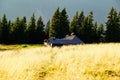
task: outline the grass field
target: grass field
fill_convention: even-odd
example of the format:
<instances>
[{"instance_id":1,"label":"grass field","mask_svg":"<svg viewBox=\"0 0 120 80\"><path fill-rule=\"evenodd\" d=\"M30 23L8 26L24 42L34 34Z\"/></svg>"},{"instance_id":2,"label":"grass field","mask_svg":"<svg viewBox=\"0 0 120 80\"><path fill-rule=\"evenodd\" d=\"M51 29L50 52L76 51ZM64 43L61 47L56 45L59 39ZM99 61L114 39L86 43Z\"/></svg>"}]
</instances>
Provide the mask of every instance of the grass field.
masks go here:
<instances>
[{"instance_id":1,"label":"grass field","mask_svg":"<svg viewBox=\"0 0 120 80\"><path fill-rule=\"evenodd\" d=\"M1 45L0 48L6 49L4 50L0 50L0 80L120 80L120 44L118 43L111 43L107 44L94 44L76 45L72 46L54 47L54 48L42 46L31 47L27 48L22 48L25 46L19 47L16 50L15 46L14 48L11 47L15 45L4 47L6 46Z\"/></svg>"},{"instance_id":2,"label":"grass field","mask_svg":"<svg viewBox=\"0 0 120 80\"><path fill-rule=\"evenodd\" d=\"M0 51L12 50L25 48L31 48L32 46L32 48L44 46L45 45L37 44L16 44L14 45L0 45Z\"/></svg>"}]
</instances>

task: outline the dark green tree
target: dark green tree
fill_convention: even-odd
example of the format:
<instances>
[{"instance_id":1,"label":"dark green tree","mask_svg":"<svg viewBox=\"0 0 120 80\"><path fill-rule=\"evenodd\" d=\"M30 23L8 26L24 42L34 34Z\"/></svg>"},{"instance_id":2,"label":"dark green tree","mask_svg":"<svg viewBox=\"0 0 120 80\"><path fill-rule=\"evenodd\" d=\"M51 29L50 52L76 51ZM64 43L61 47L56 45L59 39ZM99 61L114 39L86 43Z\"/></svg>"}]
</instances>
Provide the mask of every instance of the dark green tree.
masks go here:
<instances>
[{"instance_id":1,"label":"dark green tree","mask_svg":"<svg viewBox=\"0 0 120 80\"><path fill-rule=\"evenodd\" d=\"M8 23L8 27L11 28L11 21L9 19Z\"/></svg>"},{"instance_id":2,"label":"dark green tree","mask_svg":"<svg viewBox=\"0 0 120 80\"><path fill-rule=\"evenodd\" d=\"M97 42L104 42L105 41L104 36L104 26L105 25L101 24L97 27Z\"/></svg>"},{"instance_id":3,"label":"dark green tree","mask_svg":"<svg viewBox=\"0 0 120 80\"><path fill-rule=\"evenodd\" d=\"M33 15L31 17L26 30L27 38L28 39L27 42L28 43L32 44L37 42L34 40L36 35L36 26L35 21L36 23L35 19L34 12Z\"/></svg>"},{"instance_id":4,"label":"dark green tree","mask_svg":"<svg viewBox=\"0 0 120 80\"><path fill-rule=\"evenodd\" d=\"M54 37L61 38L65 37L65 35L69 34L69 22L67 13L65 7L60 13L59 9L59 7L55 12L52 18L51 23L49 34L49 37ZM62 32L61 33L61 31L62 31Z\"/></svg>"},{"instance_id":5,"label":"dark green tree","mask_svg":"<svg viewBox=\"0 0 120 80\"><path fill-rule=\"evenodd\" d=\"M84 13L85 12L81 11L79 16L78 19L76 26L75 34L80 38L82 37L83 32L82 31L85 24L84 23L85 15L84 17Z\"/></svg>"},{"instance_id":6,"label":"dark green tree","mask_svg":"<svg viewBox=\"0 0 120 80\"><path fill-rule=\"evenodd\" d=\"M59 38L61 32L60 27L61 27L60 24L60 12L58 7L54 14L51 21L50 29L49 33L49 37L55 37Z\"/></svg>"},{"instance_id":7,"label":"dark green tree","mask_svg":"<svg viewBox=\"0 0 120 80\"><path fill-rule=\"evenodd\" d=\"M10 26L9 28L8 23L5 13L2 18L0 30L0 35L1 37L0 42L6 44L10 43L9 42L9 35L10 31L9 33L10 29Z\"/></svg>"},{"instance_id":8,"label":"dark green tree","mask_svg":"<svg viewBox=\"0 0 120 80\"><path fill-rule=\"evenodd\" d=\"M26 43L27 38L26 40L27 34L26 36L27 23L26 16L24 16L20 21L20 27L21 25L20 29L21 37L20 35L21 38L20 43Z\"/></svg>"},{"instance_id":9,"label":"dark green tree","mask_svg":"<svg viewBox=\"0 0 120 80\"><path fill-rule=\"evenodd\" d=\"M120 26L120 12L118 12L118 14L119 24Z\"/></svg>"},{"instance_id":10,"label":"dark green tree","mask_svg":"<svg viewBox=\"0 0 120 80\"><path fill-rule=\"evenodd\" d=\"M76 35L76 26L79 26L77 25L79 16L78 15L78 11L77 11L70 24L70 31L71 33L75 33Z\"/></svg>"},{"instance_id":11,"label":"dark green tree","mask_svg":"<svg viewBox=\"0 0 120 80\"><path fill-rule=\"evenodd\" d=\"M88 17L85 17L83 24L81 28L81 35L80 35L82 40L86 43L89 42L87 40L89 39L88 34L89 36L88 31L90 31L86 28L88 28Z\"/></svg>"},{"instance_id":12,"label":"dark green tree","mask_svg":"<svg viewBox=\"0 0 120 80\"><path fill-rule=\"evenodd\" d=\"M2 22L0 18L0 44L2 41L1 42L2 39L1 31L2 27Z\"/></svg>"},{"instance_id":13,"label":"dark green tree","mask_svg":"<svg viewBox=\"0 0 120 80\"><path fill-rule=\"evenodd\" d=\"M17 17L12 27L12 42L17 43L18 43L20 38L19 38L21 34L19 34L20 30L19 32L20 25L20 21L19 17Z\"/></svg>"},{"instance_id":14,"label":"dark green tree","mask_svg":"<svg viewBox=\"0 0 120 80\"><path fill-rule=\"evenodd\" d=\"M50 19L47 23L45 29L44 27L45 37L47 40L49 37L50 24Z\"/></svg>"},{"instance_id":15,"label":"dark green tree","mask_svg":"<svg viewBox=\"0 0 120 80\"><path fill-rule=\"evenodd\" d=\"M21 19L18 18L20 17L17 17L13 25L12 26L12 42L19 44L18 43L20 44L25 43L25 37L26 39L25 31L27 26L26 23L26 17L24 17Z\"/></svg>"},{"instance_id":16,"label":"dark green tree","mask_svg":"<svg viewBox=\"0 0 120 80\"><path fill-rule=\"evenodd\" d=\"M99 41L98 37L97 39L98 34L97 36L97 31L98 25L96 21L94 24L93 22L92 31L92 43L100 42Z\"/></svg>"},{"instance_id":17,"label":"dark green tree","mask_svg":"<svg viewBox=\"0 0 120 80\"><path fill-rule=\"evenodd\" d=\"M60 26L59 31L60 29L59 38L63 38L64 37L68 34L69 34L69 22L67 13L65 8L61 11L60 16ZM61 33L61 31L62 31L62 32Z\"/></svg>"},{"instance_id":18,"label":"dark green tree","mask_svg":"<svg viewBox=\"0 0 120 80\"><path fill-rule=\"evenodd\" d=\"M36 36L36 42L39 43L43 43L45 37L44 26L44 25L41 15L38 19L37 23Z\"/></svg>"},{"instance_id":19,"label":"dark green tree","mask_svg":"<svg viewBox=\"0 0 120 80\"><path fill-rule=\"evenodd\" d=\"M85 17L82 25L81 32L81 39L86 43L91 43L95 42L96 34L96 25L94 25L93 20L93 12L91 11L87 17Z\"/></svg>"},{"instance_id":20,"label":"dark green tree","mask_svg":"<svg viewBox=\"0 0 120 80\"><path fill-rule=\"evenodd\" d=\"M108 19L106 23L106 41L109 42L120 42L120 34L119 36L120 32L120 26L119 21L120 23L118 14L116 10L116 9L112 7L108 15L107 19Z\"/></svg>"}]
</instances>

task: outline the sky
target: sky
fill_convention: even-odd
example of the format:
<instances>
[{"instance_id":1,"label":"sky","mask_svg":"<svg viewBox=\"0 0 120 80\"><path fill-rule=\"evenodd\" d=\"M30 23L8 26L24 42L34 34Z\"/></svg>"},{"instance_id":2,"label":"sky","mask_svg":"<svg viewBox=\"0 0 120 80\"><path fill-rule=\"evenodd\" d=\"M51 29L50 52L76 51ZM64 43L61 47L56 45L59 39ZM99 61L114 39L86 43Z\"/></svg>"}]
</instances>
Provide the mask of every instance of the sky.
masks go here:
<instances>
[{"instance_id":1,"label":"sky","mask_svg":"<svg viewBox=\"0 0 120 80\"><path fill-rule=\"evenodd\" d=\"M44 23L45 23L50 19L52 18L53 14L58 7L60 7L60 11L61 10L66 7L67 13L68 14L70 21L75 14L77 10L79 12L83 10L85 13L86 16L90 11L93 11L94 15L94 20L98 22L99 23L103 23L108 19L106 18L111 7L115 7L119 12L120 10L120 0L0 0L0 18L2 17L4 13L6 14L7 18L11 20L15 20L16 17L21 17L26 16L28 21L33 13L34 13L36 17L36 19L40 16L42 16Z\"/></svg>"}]
</instances>

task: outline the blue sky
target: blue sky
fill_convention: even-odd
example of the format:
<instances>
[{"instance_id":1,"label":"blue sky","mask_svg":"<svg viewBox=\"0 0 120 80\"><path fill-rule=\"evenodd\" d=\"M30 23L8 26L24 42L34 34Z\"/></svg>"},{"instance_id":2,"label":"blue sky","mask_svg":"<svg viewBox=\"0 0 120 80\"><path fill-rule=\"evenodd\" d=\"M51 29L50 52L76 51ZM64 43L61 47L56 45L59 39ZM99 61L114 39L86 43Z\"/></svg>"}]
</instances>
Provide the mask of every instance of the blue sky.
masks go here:
<instances>
[{"instance_id":1,"label":"blue sky","mask_svg":"<svg viewBox=\"0 0 120 80\"><path fill-rule=\"evenodd\" d=\"M78 11L80 12L82 9L85 13L86 16L89 13L87 12L93 11L94 13L94 18L96 22L97 20L100 24L100 22L104 22L106 19L106 17L110 8L113 6L118 10L120 10L120 1L118 0L0 0L0 17L2 17L4 13L6 14L8 19L13 20L18 16L19 17L27 16L28 21L30 17L33 13L34 12L37 19L40 16L42 16L45 23L50 19L51 19L52 16L57 7L60 7L60 9L66 8L69 16L69 19L71 19L77 10Z\"/></svg>"}]
</instances>

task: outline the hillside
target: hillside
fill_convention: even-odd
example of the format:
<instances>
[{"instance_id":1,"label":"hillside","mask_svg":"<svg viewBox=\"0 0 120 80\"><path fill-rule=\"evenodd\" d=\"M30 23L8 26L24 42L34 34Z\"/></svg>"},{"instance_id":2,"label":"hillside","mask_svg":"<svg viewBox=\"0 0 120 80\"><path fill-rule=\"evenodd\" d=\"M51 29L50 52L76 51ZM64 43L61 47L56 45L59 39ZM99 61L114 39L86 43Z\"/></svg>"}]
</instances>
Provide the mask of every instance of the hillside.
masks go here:
<instances>
[{"instance_id":1,"label":"hillside","mask_svg":"<svg viewBox=\"0 0 120 80\"><path fill-rule=\"evenodd\" d=\"M0 80L120 80L120 53L119 55L120 49L120 44L118 43L111 43L107 44L90 44L70 46L56 47L53 48L49 47L37 47L31 48L33 47L25 48L15 49L10 50L0 51Z\"/></svg>"}]
</instances>

